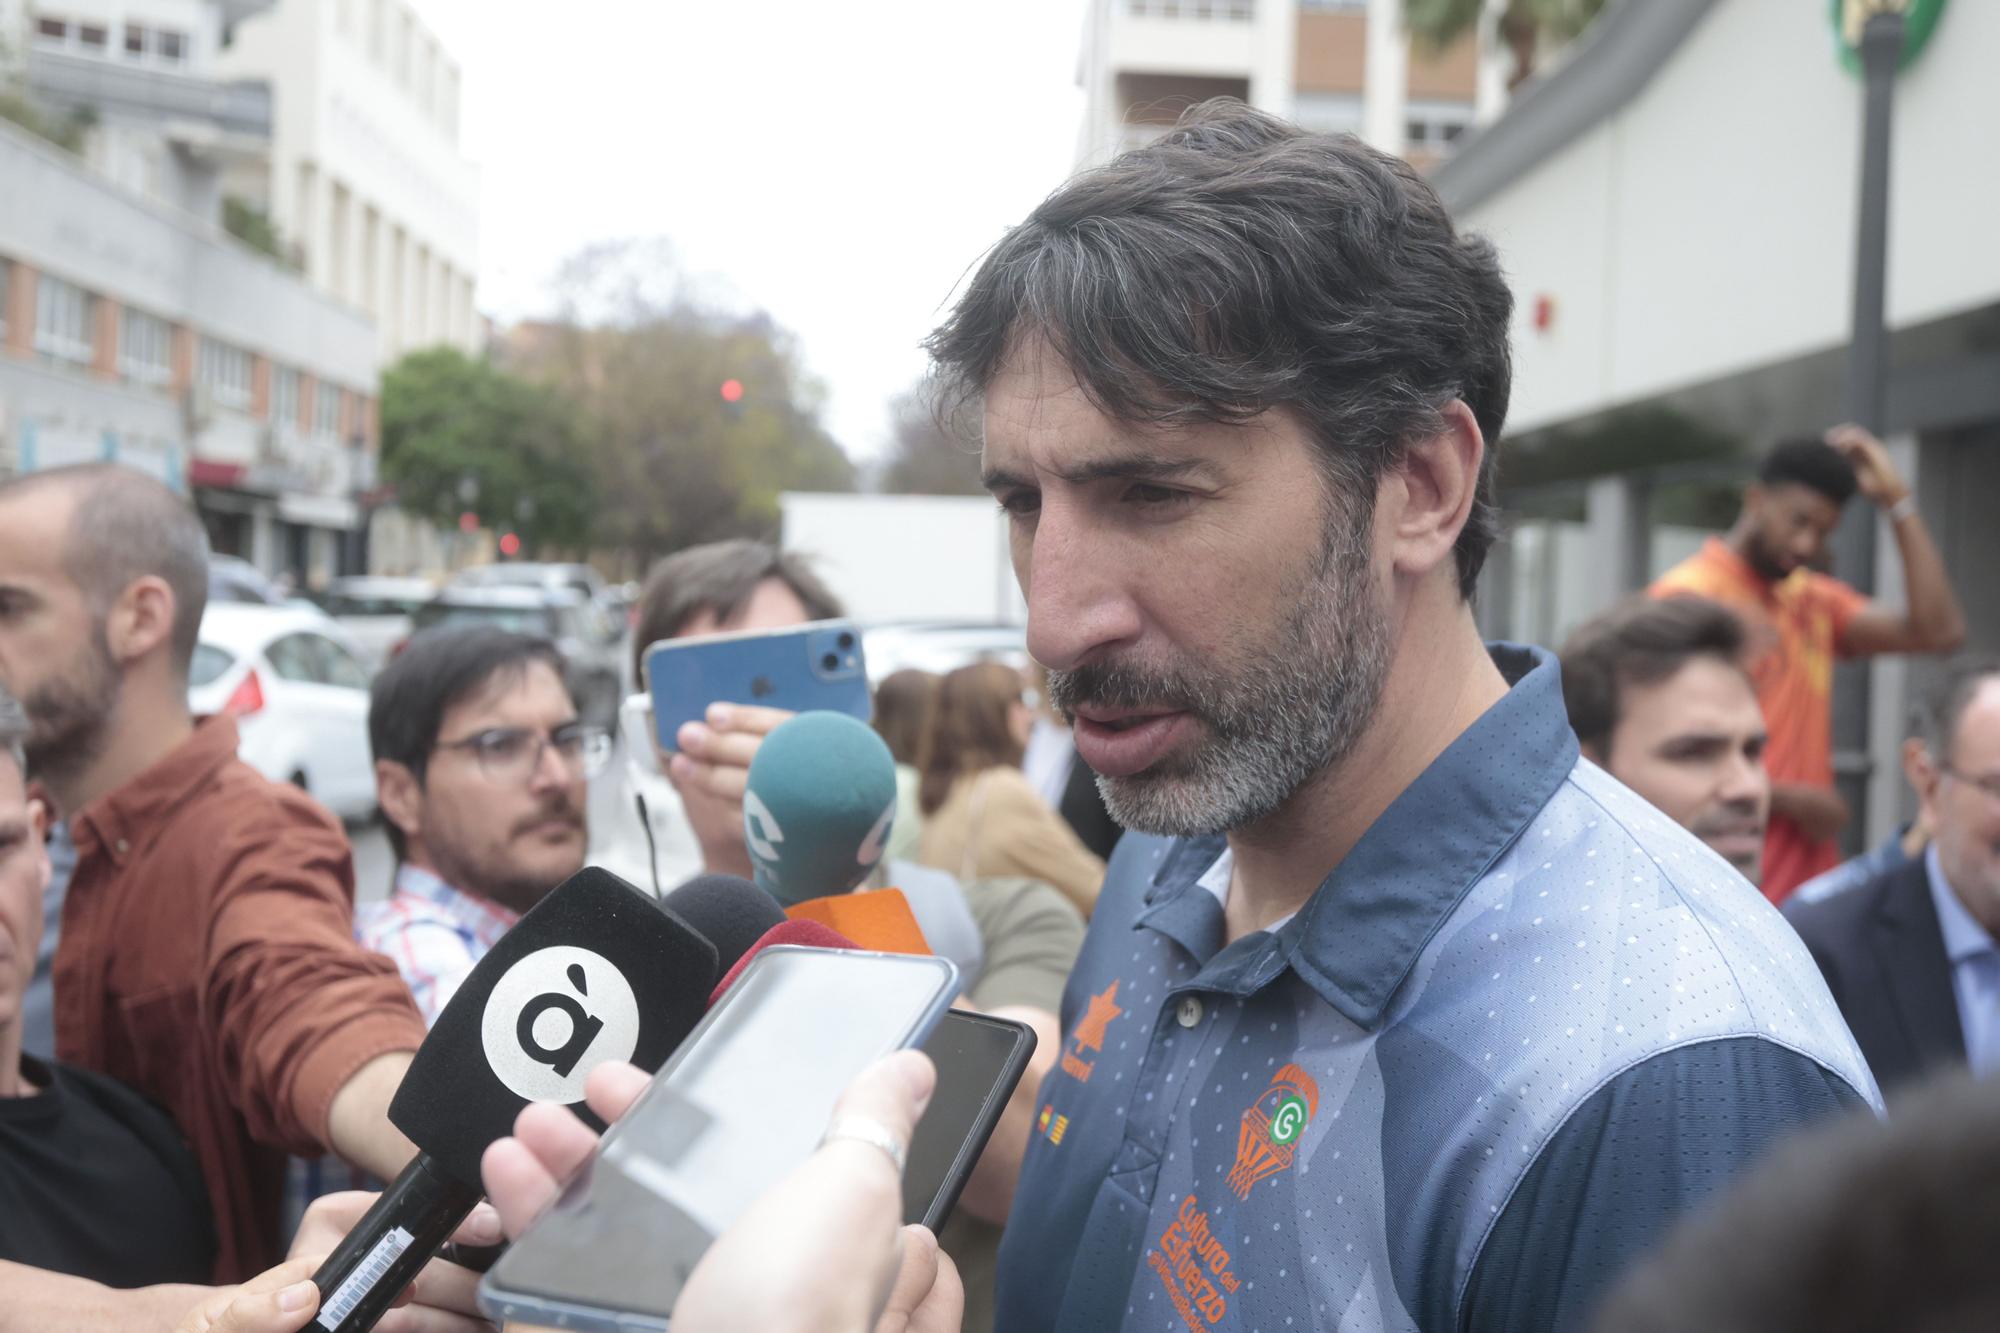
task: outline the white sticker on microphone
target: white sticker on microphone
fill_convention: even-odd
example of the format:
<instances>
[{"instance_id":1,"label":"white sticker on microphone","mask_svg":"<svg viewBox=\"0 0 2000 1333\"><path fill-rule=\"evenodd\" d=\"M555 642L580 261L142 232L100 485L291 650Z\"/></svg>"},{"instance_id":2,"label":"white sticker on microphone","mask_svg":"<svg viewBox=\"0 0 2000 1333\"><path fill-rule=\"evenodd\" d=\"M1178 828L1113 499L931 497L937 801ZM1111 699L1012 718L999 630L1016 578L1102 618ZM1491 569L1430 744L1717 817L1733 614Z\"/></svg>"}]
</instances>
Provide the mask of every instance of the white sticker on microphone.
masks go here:
<instances>
[{"instance_id":1,"label":"white sticker on microphone","mask_svg":"<svg viewBox=\"0 0 2000 1333\"><path fill-rule=\"evenodd\" d=\"M327 1330L335 1330L387 1273L392 1265L413 1243L414 1237L406 1229L395 1227L382 1237L368 1255L335 1290L324 1304L315 1322Z\"/></svg>"},{"instance_id":2,"label":"white sticker on microphone","mask_svg":"<svg viewBox=\"0 0 2000 1333\"><path fill-rule=\"evenodd\" d=\"M779 845L786 839L783 830L756 792L746 790L743 798L746 840L752 855L765 862L775 862L780 859Z\"/></svg>"},{"instance_id":3,"label":"white sticker on microphone","mask_svg":"<svg viewBox=\"0 0 2000 1333\"><path fill-rule=\"evenodd\" d=\"M631 985L618 969L597 953L573 946L551 946L526 956L505 973L489 997L482 1016L482 1040L489 1067L505 1086L522 1098L573 1104L583 1100L585 1079L592 1068L606 1061L631 1059L639 1033L639 1014Z\"/></svg>"},{"instance_id":4,"label":"white sticker on microphone","mask_svg":"<svg viewBox=\"0 0 2000 1333\"><path fill-rule=\"evenodd\" d=\"M887 837L896 813L896 800L892 798L857 849L856 862L858 866L872 868L882 857Z\"/></svg>"}]
</instances>

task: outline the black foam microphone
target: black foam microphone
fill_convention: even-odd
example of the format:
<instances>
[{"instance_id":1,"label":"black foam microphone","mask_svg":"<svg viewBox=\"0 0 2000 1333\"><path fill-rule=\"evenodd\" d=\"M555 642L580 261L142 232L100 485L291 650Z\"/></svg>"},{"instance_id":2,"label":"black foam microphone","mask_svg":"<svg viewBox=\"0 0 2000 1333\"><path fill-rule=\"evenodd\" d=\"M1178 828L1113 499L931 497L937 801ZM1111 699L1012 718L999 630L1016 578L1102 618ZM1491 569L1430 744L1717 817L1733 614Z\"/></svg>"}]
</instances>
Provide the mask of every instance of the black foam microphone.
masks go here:
<instances>
[{"instance_id":1,"label":"black foam microphone","mask_svg":"<svg viewBox=\"0 0 2000 1333\"><path fill-rule=\"evenodd\" d=\"M696 925L716 949L718 972L726 972L770 930L787 918L773 897L746 879L724 874L704 874L688 881L666 895L662 904Z\"/></svg>"},{"instance_id":2,"label":"black foam microphone","mask_svg":"<svg viewBox=\"0 0 2000 1333\"><path fill-rule=\"evenodd\" d=\"M585 1077L599 1064L620 1059L656 1071L700 1019L717 973L716 952L695 923L651 900L608 871L587 867L546 896L481 959L433 1025L391 1102L388 1118L419 1147L417 1155L313 1276L323 1298L314 1327L338 1333L369 1330L482 1196L478 1165L487 1145L511 1132L515 1118L528 1101L564 1102L591 1120L582 1104Z\"/></svg>"}]
</instances>

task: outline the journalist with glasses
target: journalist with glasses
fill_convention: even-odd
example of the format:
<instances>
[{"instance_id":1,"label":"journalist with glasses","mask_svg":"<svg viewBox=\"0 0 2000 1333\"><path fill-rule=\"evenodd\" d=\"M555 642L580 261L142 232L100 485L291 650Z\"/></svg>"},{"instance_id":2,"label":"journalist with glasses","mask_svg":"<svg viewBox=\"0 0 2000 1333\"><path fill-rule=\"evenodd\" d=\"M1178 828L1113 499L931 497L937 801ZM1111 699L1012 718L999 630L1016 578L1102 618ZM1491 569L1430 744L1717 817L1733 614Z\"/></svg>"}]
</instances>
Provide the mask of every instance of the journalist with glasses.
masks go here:
<instances>
[{"instance_id":1,"label":"journalist with glasses","mask_svg":"<svg viewBox=\"0 0 2000 1333\"><path fill-rule=\"evenodd\" d=\"M612 741L605 729L583 724L564 681L561 656L548 641L489 627L451 627L422 633L379 674L372 688L369 727L380 805L398 869L389 898L356 908L356 935L363 944L395 961L430 1023L487 949L540 898L583 866L588 844L586 786L611 757Z\"/></svg>"}]
</instances>

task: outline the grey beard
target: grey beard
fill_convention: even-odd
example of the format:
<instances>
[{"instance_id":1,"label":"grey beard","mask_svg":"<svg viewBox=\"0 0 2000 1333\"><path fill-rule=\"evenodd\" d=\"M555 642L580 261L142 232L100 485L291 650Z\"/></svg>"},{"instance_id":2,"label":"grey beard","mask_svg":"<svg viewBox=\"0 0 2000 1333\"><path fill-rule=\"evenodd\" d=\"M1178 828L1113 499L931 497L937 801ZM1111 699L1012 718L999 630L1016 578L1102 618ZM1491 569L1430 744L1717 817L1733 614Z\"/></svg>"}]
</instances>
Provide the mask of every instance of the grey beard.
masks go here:
<instances>
[{"instance_id":1,"label":"grey beard","mask_svg":"<svg viewBox=\"0 0 2000 1333\"><path fill-rule=\"evenodd\" d=\"M1305 785L1349 757L1373 719L1390 663L1389 628L1370 583L1366 552L1357 545L1328 552L1291 603L1297 607L1270 650L1233 674L1221 669L1155 671L1113 663L1050 673L1050 696L1067 716L1081 703L1120 707L1166 706L1188 710L1207 733L1185 750L1136 775L1097 778L1108 811L1121 826L1143 832L1186 837L1214 835L1255 823L1278 811Z\"/></svg>"}]
</instances>

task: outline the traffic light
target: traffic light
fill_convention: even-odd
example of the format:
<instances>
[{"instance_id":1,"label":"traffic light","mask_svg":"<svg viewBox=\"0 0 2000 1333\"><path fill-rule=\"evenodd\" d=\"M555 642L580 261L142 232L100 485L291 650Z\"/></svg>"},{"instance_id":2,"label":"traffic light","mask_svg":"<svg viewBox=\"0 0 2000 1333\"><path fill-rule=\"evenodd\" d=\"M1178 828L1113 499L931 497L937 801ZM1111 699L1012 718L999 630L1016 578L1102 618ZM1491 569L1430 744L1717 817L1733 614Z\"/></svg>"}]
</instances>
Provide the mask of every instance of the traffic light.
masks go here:
<instances>
[{"instance_id":1,"label":"traffic light","mask_svg":"<svg viewBox=\"0 0 2000 1333\"><path fill-rule=\"evenodd\" d=\"M519 554L521 547L521 541L517 534L508 531L499 538L498 548L501 554L506 557L511 558Z\"/></svg>"},{"instance_id":2,"label":"traffic light","mask_svg":"<svg viewBox=\"0 0 2000 1333\"><path fill-rule=\"evenodd\" d=\"M720 394L724 402L732 405L740 403L744 396L745 390L742 381L732 378L724 381L720 387Z\"/></svg>"}]
</instances>

